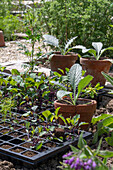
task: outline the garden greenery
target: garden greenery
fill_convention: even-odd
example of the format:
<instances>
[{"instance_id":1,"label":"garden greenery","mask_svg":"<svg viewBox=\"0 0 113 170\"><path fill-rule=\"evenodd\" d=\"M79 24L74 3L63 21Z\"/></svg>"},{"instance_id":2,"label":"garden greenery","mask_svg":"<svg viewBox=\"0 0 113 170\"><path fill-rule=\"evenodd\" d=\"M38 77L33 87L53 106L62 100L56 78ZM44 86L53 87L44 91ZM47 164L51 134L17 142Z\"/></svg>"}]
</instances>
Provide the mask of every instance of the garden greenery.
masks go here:
<instances>
[{"instance_id":1,"label":"garden greenery","mask_svg":"<svg viewBox=\"0 0 113 170\"><path fill-rule=\"evenodd\" d=\"M14 32L19 32L23 31L22 27L22 23L18 17L19 16L15 16L11 14L11 10L12 12L14 8L14 3L13 5L11 0L1 0L0 3L0 31L1 29L4 33L4 37L6 40L10 40L14 38L13 37Z\"/></svg>"},{"instance_id":2,"label":"garden greenery","mask_svg":"<svg viewBox=\"0 0 113 170\"><path fill-rule=\"evenodd\" d=\"M40 24L43 26L44 32L48 32L48 34L56 36L61 42L59 43L65 44L66 40L70 39L76 35L78 36L77 43L78 44L82 44L85 46L87 45L88 49L90 47L92 42L102 42L105 46L105 47L109 46L113 46L113 40L112 42L113 36L113 27L108 26L112 24L111 18L113 15L113 6L111 5L112 1L113 0L98 0L100 1L94 0L88 0L83 1L77 0L75 4L75 0L69 0L63 1L65 0L60 0L48 1L42 0L42 6L40 9Z\"/></svg>"}]
</instances>

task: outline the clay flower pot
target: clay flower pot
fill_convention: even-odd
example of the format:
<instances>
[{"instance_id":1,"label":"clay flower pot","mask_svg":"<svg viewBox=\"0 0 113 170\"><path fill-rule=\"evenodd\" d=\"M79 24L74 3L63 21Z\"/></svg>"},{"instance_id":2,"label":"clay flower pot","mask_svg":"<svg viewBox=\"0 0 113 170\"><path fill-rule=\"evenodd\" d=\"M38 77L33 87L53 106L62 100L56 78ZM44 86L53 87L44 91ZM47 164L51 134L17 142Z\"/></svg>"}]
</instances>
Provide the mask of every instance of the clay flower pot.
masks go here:
<instances>
[{"instance_id":1,"label":"clay flower pot","mask_svg":"<svg viewBox=\"0 0 113 170\"><path fill-rule=\"evenodd\" d=\"M5 45L3 33L3 31L0 31L0 47L4 47Z\"/></svg>"},{"instance_id":2,"label":"clay flower pot","mask_svg":"<svg viewBox=\"0 0 113 170\"><path fill-rule=\"evenodd\" d=\"M79 98L78 100L80 104L77 105L65 104L62 103L57 100L54 103L54 105L55 109L59 107L60 107L58 114L62 114L63 117L66 118L75 116L76 114L80 114L80 118L79 123L81 122L85 122L89 124L85 125L84 126L83 124L82 129L87 130L91 122L91 120L93 116L94 112L95 114L97 102L94 100L87 99L83 99ZM58 123L63 124L63 122L60 118Z\"/></svg>"},{"instance_id":3,"label":"clay flower pot","mask_svg":"<svg viewBox=\"0 0 113 170\"><path fill-rule=\"evenodd\" d=\"M83 70L86 70L85 76L88 75L92 75L94 77L92 81L91 82L94 87L99 81L100 83L100 85L104 86L106 81L106 80L102 74L101 73L102 71L106 73L108 73L112 64L110 61L102 60L94 60L90 59L80 58L80 63L82 66Z\"/></svg>"},{"instance_id":4,"label":"clay flower pot","mask_svg":"<svg viewBox=\"0 0 113 170\"><path fill-rule=\"evenodd\" d=\"M74 63L75 65L75 63L77 59L77 54L71 53L71 52L66 55L61 55L61 53L59 52L55 52L54 57L53 55L50 61L51 70L54 71L56 71L61 74L61 71L58 70L58 68L62 69L64 72L65 74L65 68L69 68L69 70Z\"/></svg>"}]
</instances>

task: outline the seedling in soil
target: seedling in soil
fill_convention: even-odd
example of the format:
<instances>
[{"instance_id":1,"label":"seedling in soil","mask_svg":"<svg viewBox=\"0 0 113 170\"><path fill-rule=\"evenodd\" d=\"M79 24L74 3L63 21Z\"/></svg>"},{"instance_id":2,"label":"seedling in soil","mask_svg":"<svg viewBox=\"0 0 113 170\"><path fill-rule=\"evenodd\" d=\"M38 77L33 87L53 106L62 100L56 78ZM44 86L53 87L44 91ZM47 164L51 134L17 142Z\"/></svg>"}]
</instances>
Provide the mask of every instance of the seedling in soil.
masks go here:
<instances>
[{"instance_id":1,"label":"seedling in soil","mask_svg":"<svg viewBox=\"0 0 113 170\"><path fill-rule=\"evenodd\" d=\"M12 115L12 111L11 113L13 107L15 106L15 102L14 97L5 97L7 98L3 98L1 101L1 105L0 103L1 110L0 111L2 113L2 117L5 124L6 118L9 114L10 119Z\"/></svg>"}]
</instances>

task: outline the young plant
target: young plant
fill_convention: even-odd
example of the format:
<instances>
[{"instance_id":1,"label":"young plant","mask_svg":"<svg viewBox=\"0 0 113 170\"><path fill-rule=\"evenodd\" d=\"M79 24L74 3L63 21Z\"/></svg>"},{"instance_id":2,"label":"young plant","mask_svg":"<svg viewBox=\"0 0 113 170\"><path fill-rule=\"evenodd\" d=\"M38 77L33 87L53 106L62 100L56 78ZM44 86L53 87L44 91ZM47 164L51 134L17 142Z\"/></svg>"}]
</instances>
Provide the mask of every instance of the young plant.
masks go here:
<instances>
[{"instance_id":1,"label":"young plant","mask_svg":"<svg viewBox=\"0 0 113 170\"><path fill-rule=\"evenodd\" d=\"M69 124L67 124L68 128L71 130L71 134L73 132L78 128L81 129L79 128L83 125L85 125L89 123L81 122L79 124L80 115L76 114L78 115L76 115L71 118L66 118L66 122Z\"/></svg>"},{"instance_id":2,"label":"young plant","mask_svg":"<svg viewBox=\"0 0 113 170\"><path fill-rule=\"evenodd\" d=\"M92 76L88 75L82 79L82 67L78 64L74 64L70 69L68 75L68 81L71 87L72 87L72 91L74 92L67 91L67 90L61 83L62 88L66 89L64 90L60 90L57 92L57 96L58 100L62 100L62 99L73 105L76 105L77 100L79 96L82 91L90 82L93 78ZM70 97L71 101L69 101L62 97L66 96L68 95Z\"/></svg>"},{"instance_id":3,"label":"young plant","mask_svg":"<svg viewBox=\"0 0 113 170\"><path fill-rule=\"evenodd\" d=\"M77 37L78 36L71 38L73 39L71 39L66 43L64 48L59 44L59 40L55 37L51 35L45 35L47 34L43 35L44 41L45 42L48 44L53 45L51 46L57 47L57 49L62 53L60 54L65 55L73 48L69 48L69 47Z\"/></svg>"},{"instance_id":4,"label":"young plant","mask_svg":"<svg viewBox=\"0 0 113 170\"><path fill-rule=\"evenodd\" d=\"M108 50L113 50L113 47L110 47L102 49L103 45L101 42L92 42L92 47L93 45L94 49L87 49L85 46L79 45L74 48L78 49L82 49L82 53L88 53L91 55L85 55L82 57L87 57L92 59L99 60L103 53ZM113 61L109 59L109 61L113 63Z\"/></svg>"},{"instance_id":5,"label":"young plant","mask_svg":"<svg viewBox=\"0 0 113 170\"><path fill-rule=\"evenodd\" d=\"M47 110L43 112L42 113L42 114L46 120L47 121L51 122L52 124L52 122L59 123L58 120L59 118L63 120L61 121L65 122L63 123L66 124L66 121L64 117L60 114L58 114L58 112L60 108L57 108L54 113L53 113L48 110Z\"/></svg>"},{"instance_id":6,"label":"young plant","mask_svg":"<svg viewBox=\"0 0 113 170\"><path fill-rule=\"evenodd\" d=\"M110 135L110 137L106 137L105 139L108 144L112 146L113 146L113 132L112 134L113 128L113 116L109 114L105 115L102 115L98 117L97 118L92 120L93 122L93 124L97 122L97 121L100 121L99 123L97 125L97 130L94 134L93 141L93 143L95 143L99 140L97 139L104 134L106 134ZM100 120L103 120L101 121Z\"/></svg>"},{"instance_id":7,"label":"young plant","mask_svg":"<svg viewBox=\"0 0 113 170\"><path fill-rule=\"evenodd\" d=\"M99 83L98 83L93 87L92 88L91 83L89 86L82 90L82 94L83 92L82 97L86 96L89 97L90 95L91 98L95 98L93 97L97 96L98 91L102 89L104 87L99 85L101 84Z\"/></svg>"},{"instance_id":8,"label":"young plant","mask_svg":"<svg viewBox=\"0 0 113 170\"><path fill-rule=\"evenodd\" d=\"M0 112L2 113L2 117L4 122L5 123L7 115L9 115L10 119L12 115L12 111L11 113L12 109L13 107L14 109L15 103L14 96L12 97L6 97L1 100L0 109L1 107Z\"/></svg>"},{"instance_id":9,"label":"young plant","mask_svg":"<svg viewBox=\"0 0 113 170\"><path fill-rule=\"evenodd\" d=\"M29 9L25 15L24 18L25 27L26 31L27 37L24 37L27 41L28 39L31 45L31 50L27 48L27 46L23 44L19 44L20 48L18 49L24 51L24 54L28 57L29 61L29 64L27 65L30 71L33 71L35 68L36 62L38 57L40 57L41 53L40 47L38 47L39 52L37 54L37 58L35 54L35 53L34 49L35 51L35 44L37 40L40 41L40 35L41 37L40 28L37 22L38 22L37 19L37 11L35 9L35 4L34 0L32 0L33 5L32 8Z\"/></svg>"}]
</instances>

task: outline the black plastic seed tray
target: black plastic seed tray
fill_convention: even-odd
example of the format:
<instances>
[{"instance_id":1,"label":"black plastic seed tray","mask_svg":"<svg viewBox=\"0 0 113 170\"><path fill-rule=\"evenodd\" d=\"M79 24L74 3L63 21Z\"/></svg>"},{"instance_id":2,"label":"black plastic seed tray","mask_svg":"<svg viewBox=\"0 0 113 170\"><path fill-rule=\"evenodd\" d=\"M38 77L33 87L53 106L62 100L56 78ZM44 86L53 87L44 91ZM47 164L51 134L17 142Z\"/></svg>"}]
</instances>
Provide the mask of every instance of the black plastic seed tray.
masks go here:
<instances>
[{"instance_id":1,"label":"black plastic seed tray","mask_svg":"<svg viewBox=\"0 0 113 170\"><path fill-rule=\"evenodd\" d=\"M79 136L78 134L72 134L73 138L68 139L62 142L54 140L51 140L43 139L43 143L41 148L36 151L35 148L31 148L32 144L33 146L33 141L28 141L26 137L27 137L28 133L27 135L25 127L24 125L25 121L21 120L19 114L17 114L19 118L19 124L15 125L15 124L11 122L7 122L9 123L5 125L1 118L0 132L0 156L4 158L4 157L13 161L13 162L17 161L21 162L26 166L31 167L29 166L34 167L40 162L59 153L63 152L69 148L69 145L76 145L78 140ZM83 135L84 138L87 138L92 136L92 134L88 132L84 132ZM38 121L37 127L38 126L41 125ZM11 127L13 127L13 131L12 132ZM42 140L41 138L40 136L40 140Z\"/></svg>"}]
</instances>

